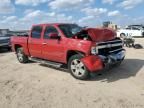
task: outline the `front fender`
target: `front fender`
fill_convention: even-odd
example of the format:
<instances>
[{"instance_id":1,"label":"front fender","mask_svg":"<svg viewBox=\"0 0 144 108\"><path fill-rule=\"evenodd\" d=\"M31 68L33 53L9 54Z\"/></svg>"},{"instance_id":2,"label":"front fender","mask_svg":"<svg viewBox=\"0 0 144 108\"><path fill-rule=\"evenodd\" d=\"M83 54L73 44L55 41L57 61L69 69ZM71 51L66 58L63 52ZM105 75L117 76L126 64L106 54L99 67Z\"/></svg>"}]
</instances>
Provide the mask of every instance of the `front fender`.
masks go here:
<instances>
[{"instance_id":1,"label":"front fender","mask_svg":"<svg viewBox=\"0 0 144 108\"><path fill-rule=\"evenodd\" d=\"M100 57L95 55L89 55L91 56L87 56L81 59L81 60L89 71L92 72L93 72L103 69L104 66L102 61Z\"/></svg>"}]
</instances>

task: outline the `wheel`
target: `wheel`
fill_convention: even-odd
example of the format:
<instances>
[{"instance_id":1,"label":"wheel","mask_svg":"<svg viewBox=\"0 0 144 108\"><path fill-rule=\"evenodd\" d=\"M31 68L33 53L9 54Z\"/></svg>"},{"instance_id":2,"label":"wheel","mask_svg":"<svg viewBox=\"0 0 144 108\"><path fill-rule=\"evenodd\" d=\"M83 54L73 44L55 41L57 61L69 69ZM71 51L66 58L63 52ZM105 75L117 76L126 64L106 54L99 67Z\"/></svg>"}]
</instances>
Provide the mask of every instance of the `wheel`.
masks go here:
<instances>
[{"instance_id":1,"label":"wheel","mask_svg":"<svg viewBox=\"0 0 144 108\"><path fill-rule=\"evenodd\" d=\"M80 59L84 56L77 54L75 55L74 55L69 59L68 66L69 70L71 73L71 75L77 79L83 80L88 79L89 75L89 73L82 61Z\"/></svg>"},{"instance_id":2,"label":"wheel","mask_svg":"<svg viewBox=\"0 0 144 108\"><path fill-rule=\"evenodd\" d=\"M16 51L18 61L21 63L26 63L30 60L28 60L28 56L25 55L23 51L23 48L18 48Z\"/></svg>"},{"instance_id":3,"label":"wheel","mask_svg":"<svg viewBox=\"0 0 144 108\"><path fill-rule=\"evenodd\" d=\"M121 33L120 36L122 38L124 38L126 36L125 33Z\"/></svg>"}]
</instances>

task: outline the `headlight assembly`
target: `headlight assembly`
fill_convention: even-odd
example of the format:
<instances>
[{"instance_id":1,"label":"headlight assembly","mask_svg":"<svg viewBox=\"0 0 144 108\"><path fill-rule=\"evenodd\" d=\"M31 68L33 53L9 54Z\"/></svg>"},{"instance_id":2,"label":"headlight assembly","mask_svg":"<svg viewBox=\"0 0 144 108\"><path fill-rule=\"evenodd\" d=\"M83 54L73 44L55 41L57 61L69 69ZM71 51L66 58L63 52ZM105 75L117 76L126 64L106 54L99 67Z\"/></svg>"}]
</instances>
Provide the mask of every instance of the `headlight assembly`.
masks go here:
<instances>
[{"instance_id":1,"label":"headlight assembly","mask_svg":"<svg viewBox=\"0 0 144 108\"><path fill-rule=\"evenodd\" d=\"M96 47L92 46L94 47L91 47L91 54L96 55L98 53Z\"/></svg>"}]
</instances>

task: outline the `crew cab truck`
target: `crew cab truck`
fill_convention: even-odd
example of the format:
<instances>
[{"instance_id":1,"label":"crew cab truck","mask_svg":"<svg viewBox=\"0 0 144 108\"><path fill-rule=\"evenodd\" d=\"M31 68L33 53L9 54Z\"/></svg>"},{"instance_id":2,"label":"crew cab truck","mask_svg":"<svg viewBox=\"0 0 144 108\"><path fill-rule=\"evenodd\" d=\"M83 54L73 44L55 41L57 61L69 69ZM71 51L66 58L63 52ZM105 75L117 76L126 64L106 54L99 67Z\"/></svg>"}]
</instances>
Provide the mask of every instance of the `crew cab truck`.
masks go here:
<instances>
[{"instance_id":1,"label":"crew cab truck","mask_svg":"<svg viewBox=\"0 0 144 108\"><path fill-rule=\"evenodd\" d=\"M74 24L53 23L55 24L43 24L33 25L33 26L30 33L28 37L17 36L13 36L11 39L12 47L13 51L15 51L18 59L20 63L26 63L30 60L42 63L45 63L54 66L59 67L63 64L67 65L70 72L75 78L83 80L88 78L90 73L92 72L96 72L108 66L116 64L120 64L124 59L125 55L125 51L123 48L123 43L121 39L116 37L116 33L113 31L108 29L94 28L83 28L75 24Z\"/></svg>"}]
</instances>

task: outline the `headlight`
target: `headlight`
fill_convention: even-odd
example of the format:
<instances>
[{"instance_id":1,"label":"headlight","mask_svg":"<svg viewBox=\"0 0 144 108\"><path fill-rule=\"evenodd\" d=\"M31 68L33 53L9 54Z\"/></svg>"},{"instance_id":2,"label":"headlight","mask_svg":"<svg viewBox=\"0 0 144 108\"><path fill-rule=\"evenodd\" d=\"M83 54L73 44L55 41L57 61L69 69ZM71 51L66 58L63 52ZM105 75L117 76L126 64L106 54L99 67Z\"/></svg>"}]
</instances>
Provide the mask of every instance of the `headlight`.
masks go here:
<instances>
[{"instance_id":1,"label":"headlight","mask_svg":"<svg viewBox=\"0 0 144 108\"><path fill-rule=\"evenodd\" d=\"M96 54L98 53L96 47L91 47L91 54L97 55Z\"/></svg>"}]
</instances>

